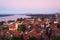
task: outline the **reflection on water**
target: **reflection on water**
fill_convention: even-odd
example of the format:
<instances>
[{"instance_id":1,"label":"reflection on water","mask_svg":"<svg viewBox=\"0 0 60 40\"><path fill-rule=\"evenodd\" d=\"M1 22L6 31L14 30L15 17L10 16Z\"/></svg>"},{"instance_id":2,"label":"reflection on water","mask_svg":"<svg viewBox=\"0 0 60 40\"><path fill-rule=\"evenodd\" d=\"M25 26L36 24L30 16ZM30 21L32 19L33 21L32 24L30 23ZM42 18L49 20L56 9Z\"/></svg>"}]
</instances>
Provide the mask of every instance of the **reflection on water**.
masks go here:
<instances>
[{"instance_id":1,"label":"reflection on water","mask_svg":"<svg viewBox=\"0 0 60 40\"><path fill-rule=\"evenodd\" d=\"M5 21L12 20L16 20L18 18L30 18L30 16L22 15L14 15L10 16L0 17L0 21Z\"/></svg>"}]
</instances>

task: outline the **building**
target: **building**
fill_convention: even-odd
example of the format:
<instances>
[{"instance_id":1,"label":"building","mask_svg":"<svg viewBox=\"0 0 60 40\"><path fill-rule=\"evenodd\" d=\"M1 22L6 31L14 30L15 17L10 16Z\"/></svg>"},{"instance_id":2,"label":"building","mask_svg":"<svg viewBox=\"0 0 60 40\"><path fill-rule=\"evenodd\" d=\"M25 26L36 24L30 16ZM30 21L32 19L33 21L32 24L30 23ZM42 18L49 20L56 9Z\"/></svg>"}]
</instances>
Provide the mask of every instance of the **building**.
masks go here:
<instances>
[{"instance_id":1,"label":"building","mask_svg":"<svg viewBox=\"0 0 60 40\"><path fill-rule=\"evenodd\" d=\"M60 13L56 13L56 20L59 21L60 21Z\"/></svg>"}]
</instances>

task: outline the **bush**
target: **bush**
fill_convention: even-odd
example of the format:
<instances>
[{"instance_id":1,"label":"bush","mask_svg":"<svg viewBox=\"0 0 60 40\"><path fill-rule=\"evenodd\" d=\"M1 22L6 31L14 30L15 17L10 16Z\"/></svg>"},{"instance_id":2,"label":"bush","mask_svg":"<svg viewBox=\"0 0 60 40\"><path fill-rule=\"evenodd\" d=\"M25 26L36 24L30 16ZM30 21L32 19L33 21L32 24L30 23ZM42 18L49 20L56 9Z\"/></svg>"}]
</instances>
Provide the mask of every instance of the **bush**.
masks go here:
<instances>
[{"instance_id":1,"label":"bush","mask_svg":"<svg viewBox=\"0 0 60 40\"><path fill-rule=\"evenodd\" d=\"M55 37L54 40L60 40L60 37Z\"/></svg>"}]
</instances>

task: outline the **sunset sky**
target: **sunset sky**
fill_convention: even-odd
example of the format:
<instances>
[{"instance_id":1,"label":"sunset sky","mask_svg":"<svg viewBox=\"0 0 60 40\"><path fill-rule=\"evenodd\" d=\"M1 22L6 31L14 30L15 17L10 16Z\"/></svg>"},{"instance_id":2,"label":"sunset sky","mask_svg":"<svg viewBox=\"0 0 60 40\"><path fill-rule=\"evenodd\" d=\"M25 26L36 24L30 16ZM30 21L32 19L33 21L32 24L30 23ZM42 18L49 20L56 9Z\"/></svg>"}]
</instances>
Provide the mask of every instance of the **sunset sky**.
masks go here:
<instances>
[{"instance_id":1,"label":"sunset sky","mask_svg":"<svg viewBox=\"0 0 60 40\"><path fill-rule=\"evenodd\" d=\"M0 0L0 14L5 14L3 13L7 14L11 14L14 13L12 14L20 13L20 14L24 13L22 14L27 13L60 13L60 0Z\"/></svg>"}]
</instances>

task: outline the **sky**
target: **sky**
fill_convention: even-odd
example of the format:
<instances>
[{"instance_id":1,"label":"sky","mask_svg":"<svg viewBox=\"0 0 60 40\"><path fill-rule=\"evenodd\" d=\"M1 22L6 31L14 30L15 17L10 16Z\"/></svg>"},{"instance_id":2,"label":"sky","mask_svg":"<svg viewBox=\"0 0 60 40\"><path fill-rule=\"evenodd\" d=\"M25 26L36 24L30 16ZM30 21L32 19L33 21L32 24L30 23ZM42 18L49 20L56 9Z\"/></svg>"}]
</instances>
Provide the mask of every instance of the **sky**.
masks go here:
<instances>
[{"instance_id":1,"label":"sky","mask_svg":"<svg viewBox=\"0 0 60 40\"><path fill-rule=\"evenodd\" d=\"M11 13L15 14L18 13L18 14L31 13L35 13L33 14L40 13L45 14L45 13L49 14L47 13L60 13L60 0L0 0L0 14L5 14L3 13L8 14L13 14Z\"/></svg>"}]
</instances>

